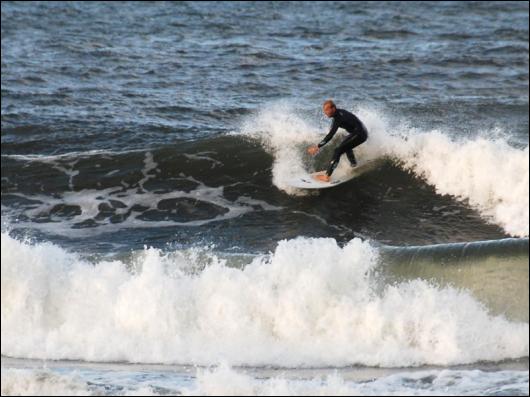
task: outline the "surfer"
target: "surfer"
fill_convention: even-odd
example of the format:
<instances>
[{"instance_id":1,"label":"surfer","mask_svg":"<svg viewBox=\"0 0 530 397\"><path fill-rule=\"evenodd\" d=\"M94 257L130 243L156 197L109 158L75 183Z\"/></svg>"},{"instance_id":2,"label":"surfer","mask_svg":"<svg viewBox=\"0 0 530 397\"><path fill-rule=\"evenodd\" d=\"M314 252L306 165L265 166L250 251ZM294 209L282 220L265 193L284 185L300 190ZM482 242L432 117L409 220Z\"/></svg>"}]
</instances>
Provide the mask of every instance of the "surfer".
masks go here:
<instances>
[{"instance_id":1,"label":"surfer","mask_svg":"<svg viewBox=\"0 0 530 397\"><path fill-rule=\"evenodd\" d=\"M337 166L342 155L345 152L352 167L356 167L357 163L353 152L353 148L361 144L367 140L368 134L365 126L355 115L343 109L338 109L332 100L326 100L323 105L323 110L327 117L333 118L333 122L329 132L319 144L310 146L307 150L310 155L316 155L323 146L333 138L339 127L345 129L349 134L335 150L331 161L325 174L316 175L315 178L324 182L329 182L331 175Z\"/></svg>"}]
</instances>

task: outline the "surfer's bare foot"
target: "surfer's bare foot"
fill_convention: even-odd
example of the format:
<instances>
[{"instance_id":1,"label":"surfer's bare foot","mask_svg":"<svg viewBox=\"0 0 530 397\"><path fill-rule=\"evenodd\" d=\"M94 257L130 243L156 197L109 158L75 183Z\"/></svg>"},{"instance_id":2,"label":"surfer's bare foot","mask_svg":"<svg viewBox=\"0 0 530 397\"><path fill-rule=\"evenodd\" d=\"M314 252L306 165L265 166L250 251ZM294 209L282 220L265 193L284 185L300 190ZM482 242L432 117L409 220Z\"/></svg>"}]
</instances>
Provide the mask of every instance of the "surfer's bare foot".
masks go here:
<instances>
[{"instance_id":1,"label":"surfer's bare foot","mask_svg":"<svg viewBox=\"0 0 530 397\"><path fill-rule=\"evenodd\" d=\"M316 179L323 182L329 182L331 177L326 174L318 174L320 175L315 175L315 179Z\"/></svg>"}]
</instances>

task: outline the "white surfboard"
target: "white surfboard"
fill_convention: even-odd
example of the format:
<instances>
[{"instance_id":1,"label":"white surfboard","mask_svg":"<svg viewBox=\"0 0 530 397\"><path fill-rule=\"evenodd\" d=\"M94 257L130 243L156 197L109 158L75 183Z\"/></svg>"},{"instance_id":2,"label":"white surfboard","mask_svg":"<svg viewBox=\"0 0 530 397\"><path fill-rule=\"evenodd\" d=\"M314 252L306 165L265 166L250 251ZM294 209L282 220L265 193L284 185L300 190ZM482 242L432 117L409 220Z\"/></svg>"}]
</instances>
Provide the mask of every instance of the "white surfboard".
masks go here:
<instances>
[{"instance_id":1,"label":"white surfboard","mask_svg":"<svg viewBox=\"0 0 530 397\"><path fill-rule=\"evenodd\" d=\"M293 177L286 181L292 187L304 189L322 189L334 187L346 182L360 175L366 171L372 168L376 165L376 160L368 160L364 161L360 161L356 167L352 167L351 170L345 173L341 174L336 171L333 173L329 182L323 182L315 178L316 175L323 174L327 171L322 171L311 173L309 173Z\"/></svg>"}]
</instances>

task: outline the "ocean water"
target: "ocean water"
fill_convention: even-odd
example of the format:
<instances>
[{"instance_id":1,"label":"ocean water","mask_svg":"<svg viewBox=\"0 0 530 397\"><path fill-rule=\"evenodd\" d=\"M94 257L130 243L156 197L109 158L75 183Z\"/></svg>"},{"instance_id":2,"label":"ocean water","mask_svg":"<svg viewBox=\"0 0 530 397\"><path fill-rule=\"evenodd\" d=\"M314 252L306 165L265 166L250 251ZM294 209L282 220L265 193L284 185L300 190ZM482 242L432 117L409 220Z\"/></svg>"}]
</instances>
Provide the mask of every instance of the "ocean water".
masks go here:
<instances>
[{"instance_id":1,"label":"ocean water","mask_svg":"<svg viewBox=\"0 0 530 397\"><path fill-rule=\"evenodd\" d=\"M528 395L529 84L528 2L254 2L221 3L119 2L1 2L1 60L1 304L2 394L193 395ZM338 136L314 159L305 154L305 147L321 140L331 125L320 109L327 98L358 115L369 131L369 140L354 151L358 158L375 160L375 166L353 180L334 188L310 193L290 187L287 182L295 174L326 167ZM336 173L349 171L344 158Z\"/></svg>"}]
</instances>

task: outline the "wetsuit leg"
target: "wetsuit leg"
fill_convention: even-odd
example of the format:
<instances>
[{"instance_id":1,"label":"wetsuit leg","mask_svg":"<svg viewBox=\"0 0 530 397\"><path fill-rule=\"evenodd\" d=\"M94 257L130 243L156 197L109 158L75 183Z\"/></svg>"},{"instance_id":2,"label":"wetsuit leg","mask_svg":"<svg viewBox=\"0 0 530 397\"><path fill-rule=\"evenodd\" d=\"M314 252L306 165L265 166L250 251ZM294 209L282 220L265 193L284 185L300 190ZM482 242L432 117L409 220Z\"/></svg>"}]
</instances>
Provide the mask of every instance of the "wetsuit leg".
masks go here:
<instances>
[{"instance_id":1,"label":"wetsuit leg","mask_svg":"<svg viewBox=\"0 0 530 397\"><path fill-rule=\"evenodd\" d=\"M356 166L357 164L356 159L352 148L351 150L347 151L346 150L346 154L350 163L352 166Z\"/></svg>"},{"instance_id":2,"label":"wetsuit leg","mask_svg":"<svg viewBox=\"0 0 530 397\"><path fill-rule=\"evenodd\" d=\"M355 158L352 149L357 146L366 141L366 134L351 134L343 140L343 142L335 149L334 154L326 172L327 175L330 176L338 165L340 158L342 154L346 153L351 163L352 161L352 156L355 162Z\"/></svg>"}]
</instances>

